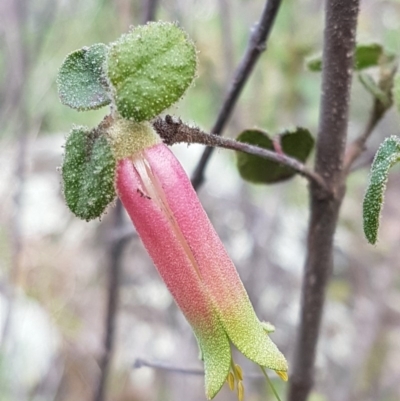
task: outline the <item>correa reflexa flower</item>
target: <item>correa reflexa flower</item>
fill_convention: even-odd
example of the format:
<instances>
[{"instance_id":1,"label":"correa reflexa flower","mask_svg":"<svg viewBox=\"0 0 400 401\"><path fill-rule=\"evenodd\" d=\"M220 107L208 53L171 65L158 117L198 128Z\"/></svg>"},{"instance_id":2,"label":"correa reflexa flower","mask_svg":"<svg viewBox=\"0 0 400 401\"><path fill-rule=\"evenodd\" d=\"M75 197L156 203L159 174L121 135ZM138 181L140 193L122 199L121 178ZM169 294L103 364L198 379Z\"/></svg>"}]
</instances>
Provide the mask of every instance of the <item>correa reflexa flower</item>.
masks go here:
<instances>
[{"instance_id":1,"label":"correa reflexa flower","mask_svg":"<svg viewBox=\"0 0 400 401\"><path fill-rule=\"evenodd\" d=\"M231 355L231 342L245 355L259 365L275 370L283 379L287 378L287 361L269 337L264 326L258 319L236 270L224 247L209 220L185 172L173 154L160 140L149 124L138 124L121 120L110 129L111 137L116 138L114 149L117 160L116 190L120 198L155 265L178 305L191 325L198 341L205 368L206 395L209 399L213 398L227 380L232 389L236 380L239 398L243 398L242 369L233 363Z\"/></svg>"},{"instance_id":2,"label":"correa reflexa flower","mask_svg":"<svg viewBox=\"0 0 400 401\"><path fill-rule=\"evenodd\" d=\"M66 142L62 171L64 195L68 206L75 215L87 221L100 217L117 194L120 198L153 261L175 300L192 327L198 342L205 369L206 396L210 399L216 395L226 380L232 390L236 387L240 401L244 397L242 369L232 361L231 344L235 345L245 356L259 365L276 371L281 378L287 380L287 361L268 336L271 329L269 325L259 321L234 266L206 215L188 178L177 160L154 131L150 121L182 96L195 77L197 61L196 49L185 33L175 24L159 22L136 27L111 45L97 44L69 53L60 69L58 77L58 91L63 103L77 110L92 110L111 103L111 113L95 129L79 126L74 126Z\"/></svg>"}]
</instances>

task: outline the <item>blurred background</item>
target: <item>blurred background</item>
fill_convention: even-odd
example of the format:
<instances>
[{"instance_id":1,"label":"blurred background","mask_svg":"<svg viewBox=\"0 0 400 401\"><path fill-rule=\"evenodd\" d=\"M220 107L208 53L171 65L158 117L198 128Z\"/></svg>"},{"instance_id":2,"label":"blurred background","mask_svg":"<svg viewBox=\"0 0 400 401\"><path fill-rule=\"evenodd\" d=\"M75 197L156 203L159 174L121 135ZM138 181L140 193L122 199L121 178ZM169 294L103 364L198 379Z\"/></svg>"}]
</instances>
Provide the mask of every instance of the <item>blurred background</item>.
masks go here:
<instances>
[{"instance_id":1,"label":"blurred background","mask_svg":"<svg viewBox=\"0 0 400 401\"><path fill-rule=\"evenodd\" d=\"M59 173L65 137L73 123L96 126L108 109L79 113L59 104L55 82L58 68L68 52L98 42L109 43L146 18L149 0L0 0L0 401L101 401L205 400L202 375L175 372L174 368L201 369L196 343L190 328L175 305L125 215L111 210L99 221L88 223L76 219L64 205ZM395 168L390 177L378 246L369 246L362 234L361 205L368 178L368 168L379 143L388 135L400 134L400 116L393 109L382 119L350 178L335 242L335 268L330 282L317 363L316 382L311 401L389 401L400 400L400 170ZM235 263L260 319L272 322L277 328L272 337L290 360L295 340L308 218L307 182L301 178L271 186L255 186L242 181L236 171L234 153L217 149L207 170L207 180L198 195ZM272 133L298 124L307 127L315 134L317 129L321 74L308 72L304 64L307 57L321 50L323 23L323 0L284 0L266 50L246 86L225 135L235 137L245 128L260 127ZM199 77L184 99L167 112L208 131L213 124L235 69L240 60L264 4L263 0L158 0L156 19L176 21L187 31L199 50ZM362 0L358 42L378 42L400 55L400 0ZM349 137L354 138L366 124L373 100L355 77L353 83ZM274 399L256 366L238 355L234 357L244 368L246 401ZM174 151L190 175L203 149L199 146L174 146ZM224 387L216 400L231 400L237 397ZM271 373L279 392L283 395L287 387ZM114 355L107 369L108 353L111 338ZM115 281L119 281L119 303L115 305ZM98 390L107 375L107 389Z\"/></svg>"}]
</instances>

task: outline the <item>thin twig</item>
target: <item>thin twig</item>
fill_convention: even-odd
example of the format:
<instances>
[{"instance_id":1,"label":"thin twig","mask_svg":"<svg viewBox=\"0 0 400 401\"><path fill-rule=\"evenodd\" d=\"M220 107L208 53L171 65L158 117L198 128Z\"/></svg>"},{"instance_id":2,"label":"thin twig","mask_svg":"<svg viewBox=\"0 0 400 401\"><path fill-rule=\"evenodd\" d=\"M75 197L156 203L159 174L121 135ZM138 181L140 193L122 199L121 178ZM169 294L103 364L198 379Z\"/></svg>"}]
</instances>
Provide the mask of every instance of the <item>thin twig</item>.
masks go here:
<instances>
[{"instance_id":1,"label":"thin twig","mask_svg":"<svg viewBox=\"0 0 400 401\"><path fill-rule=\"evenodd\" d=\"M388 98L386 103L383 103L379 98L374 98L372 109L366 126L361 134L348 147L346 151L344 160L343 177L346 177L352 169L353 164L364 151L366 148L366 143L376 126L384 116L386 112L392 105L393 101L391 91L392 86L393 88L393 81L397 70L397 66L394 66L390 71L381 78L379 85L387 94Z\"/></svg>"},{"instance_id":2,"label":"thin twig","mask_svg":"<svg viewBox=\"0 0 400 401\"><path fill-rule=\"evenodd\" d=\"M154 369L160 370L164 370L169 372L174 373L185 375L193 375L204 376L204 369L189 368L185 368L171 365L166 363L160 362L149 361L139 358L134 361L133 368L138 369L144 367L148 367ZM265 377L258 373L254 372L246 373L245 377L253 379L261 379Z\"/></svg>"},{"instance_id":3,"label":"thin twig","mask_svg":"<svg viewBox=\"0 0 400 401\"><path fill-rule=\"evenodd\" d=\"M382 118L386 111L386 109L378 99L375 99L373 105L367 124L363 131L358 138L357 138L349 145L345 155L343 171L344 176L348 175L351 168L356 159L364 152L366 143L376 126Z\"/></svg>"},{"instance_id":4,"label":"thin twig","mask_svg":"<svg viewBox=\"0 0 400 401\"><path fill-rule=\"evenodd\" d=\"M247 50L234 75L231 86L226 96L215 123L210 133L221 135L225 126L229 119L235 105L244 86L251 74L257 61L262 53L266 48L266 42L274 22L282 0L268 0L265 5L262 15L256 29L252 33ZM204 151L192 177L192 183L195 189L198 189L202 184L204 180L204 171L214 148L208 147Z\"/></svg>"},{"instance_id":5,"label":"thin twig","mask_svg":"<svg viewBox=\"0 0 400 401\"><path fill-rule=\"evenodd\" d=\"M240 142L233 139L223 137L213 134L209 134L202 131L198 128L188 126L180 121L174 121L171 116L167 115L165 119L158 118L153 124L156 130L160 136L167 145L172 145L178 143L185 143L189 144L194 143L205 145L211 147L218 147L243 152L254 155L279 163L292 169L316 185L323 191L328 191L325 183L321 176L310 170L303 164L296 159L286 155L245 143Z\"/></svg>"},{"instance_id":6,"label":"thin twig","mask_svg":"<svg viewBox=\"0 0 400 401\"><path fill-rule=\"evenodd\" d=\"M100 375L94 397L94 401L103 401L105 398L106 387L110 364L114 346L115 332L115 322L118 308L119 298L120 279L122 268L122 252L127 242L128 237L121 237L111 241L110 254L110 259L108 269L108 276L107 307L105 319L105 326L103 346L103 353L99 365L100 371ZM113 211L113 232L117 231L123 224L123 207L119 199L116 206Z\"/></svg>"},{"instance_id":7,"label":"thin twig","mask_svg":"<svg viewBox=\"0 0 400 401\"><path fill-rule=\"evenodd\" d=\"M172 373L176 373L184 375L195 375L204 376L204 369L199 369L193 368L193 369L174 366L172 365L160 362L147 361L139 358L134 361L133 368L138 369L143 367L147 367L159 370L165 370Z\"/></svg>"},{"instance_id":8,"label":"thin twig","mask_svg":"<svg viewBox=\"0 0 400 401\"><path fill-rule=\"evenodd\" d=\"M313 385L314 377L314 365L327 285L333 266L333 239L338 220L339 209L344 195L343 162L347 132L348 115L356 30L359 5L359 0L327 0L326 4L323 61L322 92L321 99L319 132L317 137L315 171L323 177L335 196L331 198L320 198L319 188L312 184L310 188L311 202L311 211L308 234L307 251L302 290L301 313L289 388L288 401L305 401Z\"/></svg>"}]
</instances>

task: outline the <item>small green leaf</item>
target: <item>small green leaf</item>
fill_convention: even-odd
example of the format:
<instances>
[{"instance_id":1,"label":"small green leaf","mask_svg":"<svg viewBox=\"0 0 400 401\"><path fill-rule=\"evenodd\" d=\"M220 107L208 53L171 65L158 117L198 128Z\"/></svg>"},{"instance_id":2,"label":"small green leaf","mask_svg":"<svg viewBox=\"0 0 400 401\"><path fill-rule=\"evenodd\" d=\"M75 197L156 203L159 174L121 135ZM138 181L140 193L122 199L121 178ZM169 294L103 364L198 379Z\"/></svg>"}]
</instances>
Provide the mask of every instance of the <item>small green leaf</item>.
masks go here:
<instances>
[{"instance_id":1,"label":"small green leaf","mask_svg":"<svg viewBox=\"0 0 400 401\"><path fill-rule=\"evenodd\" d=\"M103 71L103 67L108 49L106 45L102 44L96 44L89 47L85 47L69 54L64 61L59 71L57 80L59 96L62 103L72 108L80 111L97 109L110 103L110 99L107 90L107 85L105 76Z\"/></svg>"},{"instance_id":2,"label":"small green leaf","mask_svg":"<svg viewBox=\"0 0 400 401\"><path fill-rule=\"evenodd\" d=\"M306 60L306 66L308 70L314 72L318 72L322 71L322 55L315 55L313 56L312 56Z\"/></svg>"},{"instance_id":3,"label":"small green leaf","mask_svg":"<svg viewBox=\"0 0 400 401\"><path fill-rule=\"evenodd\" d=\"M354 69L359 71L370 67L377 66L382 62L390 62L393 58L393 54L384 50L383 46L377 43L371 43L369 44L357 44L354 57ZM306 65L309 70L314 72L318 72L322 70L322 55L316 55L318 56L313 56L306 61Z\"/></svg>"},{"instance_id":4,"label":"small green leaf","mask_svg":"<svg viewBox=\"0 0 400 401\"><path fill-rule=\"evenodd\" d=\"M274 141L279 144L283 152L287 155L297 159L302 162L306 161L314 145L314 140L310 133L307 129L299 127L292 131L288 130L277 136L272 141L269 137L268 134L260 130L247 130L241 133L237 138L238 141L275 151ZM242 178L253 183L263 183L267 184L279 182L293 177L296 173L293 169L275 162L253 155L242 152L237 152L237 167Z\"/></svg>"},{"instance_id":5,"label":"small green leaf","mask_svg":"<svg viewBox=\"0 0 400 401\"><path fill-rule=\"evenodd\" d=\"M377 82L373 79L371 75L367 73L361 72L359 75L359 79L362 84L367 91L375 98L379 100L385 107L385 108L389 108L391 104L391 100L389 96L385 91L380 88Z\"/></svg>"},{"instance_id":6,"label":"small green leaf","mask_svg":"<svg viewBox=\"0 0 400 401\"><path fill-rule=\"evenodd\" d=\"M106 208L115 198L114 180L115 168L116 163L110 146L107 141L106 137L97 130L90 130L85 127L74 127L68 137L65 147L65 153L62 167L63 189L67 205L76 216L88 221L100 217Z\"/></svg>"},{"instance_id":7,"label":"small green leaf","mask_svg":"<svg viewBox=\"0 0 400 401\"><path fill-rule=\"evenodd\" d=\"M377 152L371 168L370 177L370 181L363 202L363 214L364 232L367 239L371 244L376 244L379 225L380 215L384 200L384 194L388 178L389 170L394 164L400 161L400 138L393 136L391 136L382 143Z\"/></svg>"},{"instance_id":8,"label":"small green leaf","mask_svg":"<svg viewBox=\"0 0 400 401\"><path fill-rule=\"evenodd\" d=\"M400 73L397 73L395 76L393 86L393 96L394 102L396 105L398 111L400 112Z\"/></svg>"},{"instance_id":9,"label":"small green leaf","mask_svg":"<svg viewBox=\"0 0 400 401\"><path fill-rule=\"evenodd\" d=\"M122 117L140 122L151 119L176 102L184 93L193 80L196 72L196 66L197 60L195 47L184 32L173 23L157 22L137 27L113 44L110 50L108 61L108 76L115 90L115 99L117 108Z\"/></svg>"},{"instance_id":10,"label":"small green leaf","mask_svg":"<svg viewBox=\"0 0 400 401\"><path fill-rule=\"evenodd\" d=\"M360 70L379 65L384 54L385 54L385 50L381 44L375 43L371 43L369 44L358 44L356 48L355 57L354 61L355 65L354 67L356 70Z\"/></svg>"}]
</instances>

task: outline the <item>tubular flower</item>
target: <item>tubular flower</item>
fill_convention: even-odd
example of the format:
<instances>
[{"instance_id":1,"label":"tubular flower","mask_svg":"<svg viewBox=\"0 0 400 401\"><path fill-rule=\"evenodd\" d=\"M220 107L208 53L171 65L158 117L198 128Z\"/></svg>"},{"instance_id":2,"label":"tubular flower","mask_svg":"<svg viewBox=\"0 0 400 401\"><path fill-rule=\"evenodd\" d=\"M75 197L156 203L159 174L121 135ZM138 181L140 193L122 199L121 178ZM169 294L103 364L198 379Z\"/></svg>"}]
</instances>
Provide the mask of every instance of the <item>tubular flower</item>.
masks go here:
<instances>
[{"instance_id":1,"label":"tubular flower","mask_svg":"<svg viewBox=\"0 0 400 401\"><path fill-rule=\"evenodd\" d=\"M149 254L176 302L191 325L198 342L205 368L206 395L210 399L215 396L226 381L232 389L236 380L239 398L243 398L242 372L239 366L233 363L231 355L231 342L244 354L258 365L275 370L282 379L287 379L287 361L268 336L264 325L258 319L236 270L206 214L185 172L173 154L160 140L149 125L132 123L125 120L123 130L117 127L110 130L111 137L115 139L115 153L118 159L116 181L117 192ZM134 145L130 146L118 133L127 131L135 130Z\"/></svg>"}]
</instances>

